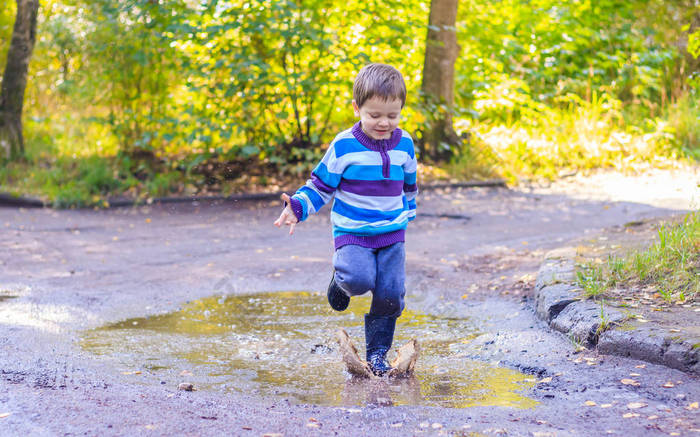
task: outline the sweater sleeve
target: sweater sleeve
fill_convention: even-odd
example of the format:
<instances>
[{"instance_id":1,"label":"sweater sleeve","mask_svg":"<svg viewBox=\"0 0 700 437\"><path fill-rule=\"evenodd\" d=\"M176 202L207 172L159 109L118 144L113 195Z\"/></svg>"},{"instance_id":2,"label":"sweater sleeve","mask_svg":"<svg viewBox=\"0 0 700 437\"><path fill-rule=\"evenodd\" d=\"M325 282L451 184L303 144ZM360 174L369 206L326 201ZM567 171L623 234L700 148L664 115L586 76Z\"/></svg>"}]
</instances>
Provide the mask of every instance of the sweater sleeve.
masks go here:
<instances>
[{"instance_id":1,"label":"sweater sleeve","mask_svg":"<svg viewBox=\"0 0 700 437\"><path fill-rule=\"evenodd\" d=\"M341 164L336 157L335 146L335 141L329 147L320 163L315 168L312 172L311 176L301 188L299 188L291 198L291 206L299 222L306 220L310 214L316 213L326 204L331 200L339 184L343 171Z\"/></svg>"},{"instance_id":2,"label":"sweater sleeve","mask_svg":"<svg viewBox=\"0 0 700 437\"><path fill-rule=\"evenodd\" d=\"M412 140L411 141L411 145L409 153L409 159L403 164L404 182L403 190L408 203L409 213L409 222L416 218L416 198L418 193L417 178L417 161Z\"/></svg>"}]
</instances>

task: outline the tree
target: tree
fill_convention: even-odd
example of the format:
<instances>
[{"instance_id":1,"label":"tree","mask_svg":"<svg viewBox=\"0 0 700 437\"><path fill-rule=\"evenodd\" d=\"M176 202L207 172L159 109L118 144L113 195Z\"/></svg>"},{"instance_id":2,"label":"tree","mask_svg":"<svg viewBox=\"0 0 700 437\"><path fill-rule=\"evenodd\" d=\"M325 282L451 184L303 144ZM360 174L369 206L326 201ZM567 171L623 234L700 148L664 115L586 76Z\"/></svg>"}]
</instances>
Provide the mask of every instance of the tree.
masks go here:
<instances>
[{"instance_id":1,"label":"tree","mask_svg":"<svg viewBox=\"0 0 700 437\"><path fill-rule=\"evenodd\" d=\"M13 159L24 155L24 142L22 130L22 113L25 89L26 88L29 63L36 39L37 16L39 5L39 0L17 0L16 18L7 57L7 61L0 90L0 146L6 159Z\"/></svg>"},{"instance_id":2,"label":"tree","mask_svg":"<svg viewBox=\"0 0 700 437\"><path fill-rule=\"evenodd\" d=\"M421 90L427 107L430 113L428 128L424 133L422 141L424 156L434 161L444 160L452 156L452 147L460 142L453 128L452 121L452 116L454 101L454 89L455 63L460 49L457 43L456 24L458 0L431 0L430 12Z\"/></svg>"}]
</instances>

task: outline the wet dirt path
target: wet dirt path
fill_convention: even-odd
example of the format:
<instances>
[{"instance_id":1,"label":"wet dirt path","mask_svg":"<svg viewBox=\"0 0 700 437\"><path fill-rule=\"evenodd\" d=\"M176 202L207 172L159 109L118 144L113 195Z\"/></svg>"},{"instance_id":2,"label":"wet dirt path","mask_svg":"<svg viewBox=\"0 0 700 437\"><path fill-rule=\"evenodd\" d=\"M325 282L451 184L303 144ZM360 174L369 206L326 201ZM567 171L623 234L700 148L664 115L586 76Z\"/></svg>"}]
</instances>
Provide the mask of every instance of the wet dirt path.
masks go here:
<instances>
[{"instance_id":1,"label":"wet dirt path","mask_svg":"<svg viewBox=\"0 0 700 437\"><path fill-rule=\"evenodd\" d=\"M577 353L571 341L546 329L533 315L529 297L533 276L545 252L575 238L627 222L670 215L697 207L697 173L663 173L636 178L605 175L562 182L554 186L529 190L475 189L423 193L418 207L423 215L410 226L407 243L408 305L411 310L444 320L461 320L473 327L473 336L456 348L449 340L426 352L425 363L442 353L450 366L446 373L462 372L473 388L487 391L495 385L479 367L522 374L522 384L506 393L530 400L520 405L473 402L450 407L404 400L411 387L388 389L392 407L377 401L377 387L351 386L337 402L302 403L297 396L242 385L235 390L201 382L201 391L177 392L176 382L199 377L197 364L164 374L147 367L139 354L122 354L118 362L85 347L85 340L95 328L128 320L153 320L207 299L281 292L323 292L330 276L330 229L326 215L310 218L291 238L271 225L279 209L279 202L152 206L104 211L0 210L0 434L5 435L261 435L272 432L287 435L467 435L473 431L488 435L692 435L700 426L693 403L700 401L700 383L679 372L634 361L597 355L594 350ZM281 368L313 364L320 354L295 351L276 355ZM423 368L424 392L439 385L431 380L441 368ZM225 345L208 349L215 360L232 362ZM168 356L168 341L162 341L162 356Z\"/></svg>"}]
</instances>

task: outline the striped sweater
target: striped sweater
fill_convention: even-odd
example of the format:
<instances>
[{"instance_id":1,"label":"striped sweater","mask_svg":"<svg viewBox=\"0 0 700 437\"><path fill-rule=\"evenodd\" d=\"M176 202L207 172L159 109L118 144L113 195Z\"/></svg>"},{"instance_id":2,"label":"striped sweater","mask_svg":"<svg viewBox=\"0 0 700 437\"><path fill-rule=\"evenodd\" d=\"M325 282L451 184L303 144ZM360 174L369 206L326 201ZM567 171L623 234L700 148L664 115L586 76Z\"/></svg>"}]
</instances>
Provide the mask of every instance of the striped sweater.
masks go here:
<instances>
[{"instance_id":1,"label":"striped sweater","mask_svg":"<svg viewBox=\"0 0 700 437\"><path fill-rule=\"evenodd\" d=\"M417 165L413 142L408 133L397 127L389 140L376 140L364 134L359 121L352 128L342 132L332 141L324 157L312 172L311 177L291 198L291 207L300 222L319 210L334 197L331 214L334 240L336 249L349 244L354 244L370 248L380 248L405 240L405 230L409 221L416 217Z\"/></svg>"}]
</instances>

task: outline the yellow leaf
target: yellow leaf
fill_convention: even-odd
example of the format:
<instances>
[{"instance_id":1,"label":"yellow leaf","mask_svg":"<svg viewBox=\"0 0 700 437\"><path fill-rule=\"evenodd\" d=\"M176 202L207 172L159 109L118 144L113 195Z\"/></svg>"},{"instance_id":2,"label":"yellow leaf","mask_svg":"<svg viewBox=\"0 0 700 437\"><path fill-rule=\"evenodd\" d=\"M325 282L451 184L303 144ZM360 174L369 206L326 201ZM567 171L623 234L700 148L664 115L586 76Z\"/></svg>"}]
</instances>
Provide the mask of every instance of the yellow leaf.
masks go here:
<instances>
[{"instance_id":1,"label":"yellow leaf","mask_svg":"<svg viewBox=\"0 0 700 437\"><path fill-rule=\"evenodd\" d=\"M657 415L651 415L646 418L649 420L654 420L659 418L659 416Z\"/></svg>"},{"instance_id":2,"label":"yellow leaf","mask_svg":"<svg viewBox=\"0 0 700 437\"><path fill-rule=\"evenodd\" d=\"M625 385L639 386L640 385L638 381L632 379L624 378L620 380L621 383Z\"/></svg>"},{"instance_id":3,"label":"yellow leaf","mask_svg":"<svg viewBox=\"0 0 700 437\"><path fill-rule=\"evenodd\" d=\"M539 383L548 383L552 381L552 377L546 377L542 379L541 380L537 382Z\"/></svg>"},{"instance_id":4,"label":"yellow leaf","mask_svg":"<svg viewBox=\"0 0 700 437\"><path fill-rule=\"evenodd\" d=\"M635 377L641 376L641 374L637 373L631 373L628 375Z\"/></svg>"},{"instance_id":5,"label":"yellow leaf","mask_svg":"<svg viewBox=\"0 0 700 437\"><path fill-rule=\"evenodd\" d=\"M672 388L676 386L671 382L670 381L666 382L666 383L662 385L662 387L667 388Z\"/></svg>"},{"instance_id":6,"label":"yellow leaf","mask_svg":"<svg viewBox=\"0 0 700 437\"><path fill-rule=\"evenodd\" d=\"M686 407L686 410L695 410L699 408L699 404L698 402L694 402L690 404Z\"/></svg>"},{"instance_id":7,"label":"yellow leaf","mask_svg":"<svg viewBox=\"0 0 700 437\"><path fill-rule=\"evenodd\" d=\"M638 365L634 367L642 369L646 367L646 365L644 364L640 364L642 365Z\"/></svg>"},{"instance_id":8,"label":"yellow leaf","mask_svg":"<svg viewBox=\"0 0 700 437\"><path fill-rule=\"evenodd\" d=\"M6 412L8 413L0 413L0 419L5 418L11 415L13 413Z\"/></svg>"},{"instance_id":9,"label":"yellow leaf","mask_svg":"<svg viewBox=\"0 0 700 437\"><path fill-rule=\"evenodd\" d=\"M151 223L152 220L150 218L146 218L145 221L147 223Z\"/></svg>"},{"instance_id":10,"label":"yellow leaf","mask_svg":"<svg viewBox=\"0 0 700 437\"><path fill-rule=\"evenodd\" d=\"M626 413L621 417L625 418L629 418L637 417L641 416L637 413Z\"/></svg>"},{"instance_id":11,"label":"yellow leaf","mask_svg":"<svg viewBox=\"0 0 700 437\"><path fill-rule=\"evenodd\" d=\"M631 402L633 403L628 403L627 406L628 409L637 409L642 408L647 406L647 404L642 402Z\"/></svg>"},{"instance_id":12,"label":"yellow leaf","mask_svg":"<svg viewBox=\"0 0 700 437\"><path fill-rule=\"evenodd\" d=\"M600 407L603 408L608 408L612 407L612 404L608 403L606 404L601 404Z\"/></svg>"},{"instance_id":13,"label":"yellow leaf","mask_svg":"<svg viewBox=\"0 0 700 437\"><path fill-rule=\"evenodd\" d=\"M586 401L585 400L584 405L589 406L595 406L597 405L596 402L592 401Z\"/></svg>"}]
</instances>

